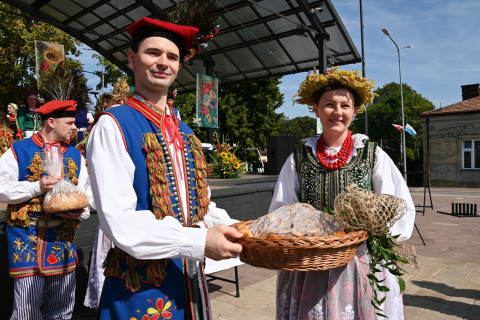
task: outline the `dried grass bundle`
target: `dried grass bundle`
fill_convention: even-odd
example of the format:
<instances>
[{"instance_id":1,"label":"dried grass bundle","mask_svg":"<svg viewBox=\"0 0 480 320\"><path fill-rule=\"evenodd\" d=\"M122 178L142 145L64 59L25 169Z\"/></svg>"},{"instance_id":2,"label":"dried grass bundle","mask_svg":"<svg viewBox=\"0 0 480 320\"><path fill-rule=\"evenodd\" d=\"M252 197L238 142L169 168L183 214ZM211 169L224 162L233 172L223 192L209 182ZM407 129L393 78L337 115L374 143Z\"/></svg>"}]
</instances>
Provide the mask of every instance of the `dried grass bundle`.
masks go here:
<instances>
[{"instance_id":1,"label":"dried grass bundle","mask_svg":"<svg viewBox=\"0 0 480 320\"><path fill-rule=\"evenodd\" d=\"M406 203L403 199L387 194L378 194L358 187L354 185L346 188L346 192L341 193L335 198L334 205L335 216L346 230L367 230L376 235L380 236L388 233L388 228L392 225L406 213L407 209Z\"/></svg>"}]
</instances>

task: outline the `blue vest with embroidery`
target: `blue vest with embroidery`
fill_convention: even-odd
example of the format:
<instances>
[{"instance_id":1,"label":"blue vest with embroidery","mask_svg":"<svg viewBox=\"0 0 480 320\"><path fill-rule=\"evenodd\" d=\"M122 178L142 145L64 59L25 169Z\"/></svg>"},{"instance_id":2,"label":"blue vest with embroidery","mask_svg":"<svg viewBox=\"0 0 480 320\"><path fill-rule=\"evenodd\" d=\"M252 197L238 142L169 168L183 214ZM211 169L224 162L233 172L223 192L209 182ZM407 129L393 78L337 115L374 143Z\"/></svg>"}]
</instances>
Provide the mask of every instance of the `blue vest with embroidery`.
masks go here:
<instances>
[{"instance_id":1,"label":"blue vest with embroidery","mask_svg":"<svg viewBox=\"0 0 480 320\"><path fill-rule=\"evenodd\" d=\"M34 226L23 227L19 226L13 226L6 222L9 262L9 275L14 278L36 275L46 276L62 274L74 271L77 265L77 253L75 243L73 242L74 232L74 228L64 228L62 225L55 228L38 228ZM17 159L19 172L18 181L27 181L32 172L29 168L32 160L36 154L45 162L45 149L34 142L32 138L28 138L17 142L12 145L13 150ZM80 176L81 160L80 151L68 145L63 155L64 163L64 176L67 177L67 170L68 160L71 159L75 162L77 169L76 176ZM28 218L46 217L46 213L41 210L37 211L28 210ZM9 210L13 207L20 208L30 203L27 203L12 206ZM55 220L60 218L53 216L49 220Z\"/></svg>"},{"instance_id":2,"label":"blue vest with embroidery","mask_svg":"<svg viewBox=\"0 0 480 320\"><path fill-rule=\"evenodd\" d=\"M136 210L152 210L152 199L150 193L150 189L148 173L146 165L146 154L142 149L144 133L152 132L156 133L166 155L168 152L168 148L163 137L159 132L158 128L138 111L125 104L120 106L106 110L105 112L111 115L119 125L121 129L131 159L135 165L134 182L133 186L137 196L137 203ZM180 121L179 130L185 143L185 148L184 152L189 184L189 216L181 212L181 208L178 189L173 172L173 165L168 154L165 158L168 171L168 179L170 187L171 197L171 201L176 218L184 225L189 225L196 213L197 202L196 201L196 187L195 182L193 157L191 153L191 147L188 142L187 134L193 134L193 131L184 122ZM183 216L187 217L187 224L184 220ZM178 114L177 110L174 111Z\"/></svg>"},{"instance_id":3,"label":"blue vest with embroidery","mask_svg":"<svg viewBox=\"0 0 480 320\"><path fill-rule=\"evenodd\" d=\"M107 276L102 297L102 303L100 307L100 319L114 319L118 317L133 316L139 319L146 315L148 310L152 310L152 301L156 301L156 307L161 302L169 316L173 319L182 319L187 315L200 312L199 306L192 307L185 297L193 291L196 297L190 297L189 300L198 300L199 291L198 280L185 275L198 273L196 262L180 258L159 260L155 261L163 261L166 277L160 284L147 281L146 273L148 267L145 260L137 260L135 269L141 282L141 287L133 293L125 290L125 280L128 284L128 272L133 271L132 266L127 263L132 258L121 252L119 256L111 260L120 259L118 276ZM146 133L155 133L163 149L171 202L175 218L184 226L190 226L197 213L197 189L194 171L194 159L187 135L193 135L193 131L184 123L180 120L179 129L185 144L183 152L188 182L188 207L187 212L183 212L178 187L175 176L173 163L169 153L168 147L161 133L154 123L146 118L142 113L125 104L120 106L104 111L114 118L120 128L128 152L135 167L133 186L137 197L136 210L152 210L152 199L150 191L149 173L146 164L147 155L143 148L143 138ZM116 248L116 254L122 251ZM192 290L187 290L188 285ZM159 308L158 312L163 314ZM177 109L174 114L178 114ZM130 314L135 310L135 314Z\"/></svg>"}]
</instances>

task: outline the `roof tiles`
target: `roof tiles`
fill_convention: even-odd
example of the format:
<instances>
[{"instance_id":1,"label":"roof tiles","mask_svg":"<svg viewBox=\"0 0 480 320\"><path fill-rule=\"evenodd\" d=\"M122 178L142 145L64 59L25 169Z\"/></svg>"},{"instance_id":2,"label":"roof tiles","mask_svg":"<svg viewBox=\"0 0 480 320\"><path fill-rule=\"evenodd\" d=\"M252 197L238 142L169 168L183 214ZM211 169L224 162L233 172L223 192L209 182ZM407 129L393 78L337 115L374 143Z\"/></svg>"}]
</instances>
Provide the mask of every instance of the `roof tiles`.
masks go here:
<instances>
[{"instance_id":1,"label":"roof tiles","mask_svg":"<svg viewBox=\"0 0 480 320\"><path fill-rule=\"evenodd\" d=\"M480 113L480 96L472 98L456 103L440 108L432 110L426 111L420 114L420 117L426 117L446 115L454 114L469 113Z\"/></svg>"}]
</instances>

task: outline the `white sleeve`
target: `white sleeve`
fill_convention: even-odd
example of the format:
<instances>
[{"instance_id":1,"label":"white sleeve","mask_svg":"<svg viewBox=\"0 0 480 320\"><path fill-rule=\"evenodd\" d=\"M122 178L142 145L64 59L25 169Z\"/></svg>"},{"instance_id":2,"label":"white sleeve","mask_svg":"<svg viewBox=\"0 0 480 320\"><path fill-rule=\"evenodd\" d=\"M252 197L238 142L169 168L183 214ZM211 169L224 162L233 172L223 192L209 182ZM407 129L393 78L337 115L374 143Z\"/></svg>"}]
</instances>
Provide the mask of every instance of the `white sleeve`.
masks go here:
<instances>
[{"instance_id":1,"label":"white sleeve","mask_svg":"<svg viewBox=\"0 0 480 320\"><path fill-rule=\"evenodd\" d=\"M114 244L137 259L157 259L182 257L198 261L204 259L204 254L207 229L183 227L178 220L172 217L167 217L162 220L157 220L151 211L147 210L136 211L137 199L133 186L135 166L130 157L124 145L123 138L115 121L109 115L102 115L94 126L90 135L87 150L87 157L89 165L92 190L100 224L107 237L112 240Z\"/></svg>"},{"instance_id":2,"label":"white sleeve","mask_svg":"<svg viewBox=\"0 0 480 320\"><path fill-rule=\"evenodd\" d=\"M294 158L293 152L287 159L283 166L279 175L269 210L271 212L286 204L300 201L298 198L298 193L300 188L295 167Z\"/></svg>"},{"instance_id":3,"label":"white sleeve","mask_svg":"<svg viewBox=\"0 0 480 320\"><path fill-rule=\"evenodd\" d=\"M88 201L88 202L91 206L92 202L92 195L89 176L83 155L81 155L81 165L80 174L78 178L78 182L77 186L83 191L84 191L87 197ZM87 206L84 211L79 218L80 222L81 221L88 219L90 215L90 211L89 206Z\"/></svg>"},{"instance_id":4,"label":"white sleeve","mask_svg":"<svg viewBox=\"0 0 480 320\"><path fill-rule=\"evenodd\" d=\"M413 230L416 212L412 198L407 185L402 175L391 159L381 148L377 147L376 152L376 158L373 171L372 181L374 192L388 194L404 199L407 205L407 212L401 219L394 223L390 230L392 235L401 235L398 239L400 241L405 241L409 239Z\"/></svg>"},{"instance_id":5,"label":"white sleeve","mask_svg":"<svg viewBox=\"0 0 480 320\"><path fill-rule=\"evenodd\" d=\"M0 158L0 202L10 204L22 203L42 194L40 186L40 181L33 182L25 181L18 181L19 173L18 163L11 148L10 147Z\"/></svg>"},{"instance_id":6,"label":"white sleeve","mask_svg":"<svg viewBox=\"0 0 480 320\"><path fill-rule=\"evenodd\" d=\"M87 121L89 122L94 121L93 115L89 112L87 112Z\"/></svg>"}]
</instances>

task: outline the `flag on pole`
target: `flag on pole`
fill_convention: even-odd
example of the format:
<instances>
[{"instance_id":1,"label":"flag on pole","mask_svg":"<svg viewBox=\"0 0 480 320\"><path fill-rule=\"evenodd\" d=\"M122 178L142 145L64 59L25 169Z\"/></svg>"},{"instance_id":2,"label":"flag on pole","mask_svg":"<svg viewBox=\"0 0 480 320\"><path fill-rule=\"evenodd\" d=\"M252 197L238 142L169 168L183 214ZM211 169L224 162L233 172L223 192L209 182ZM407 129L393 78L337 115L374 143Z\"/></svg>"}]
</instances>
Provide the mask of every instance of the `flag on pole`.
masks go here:
<instances>
[{"instance_id":1,"label":"flag on pole","mask_svg":"<svg viewBox=\"0 0 480 320\"><path fill-rule=\"evenodd\" d=\"M415 130L407 123L405 129L405 131L412 135L412 136L416 136L417 134Z\"/></svg>"},{"instance_id":2,"label":"flag on pole","mask_svg":"<svg viewBox=\"0 0 480 320\"><path fill-rule=\"evenodd\" d=\"M394 127L400 131L403 131L403 127L400 125L396 124L392 124Z\"/></svg>"}]
</instances>

